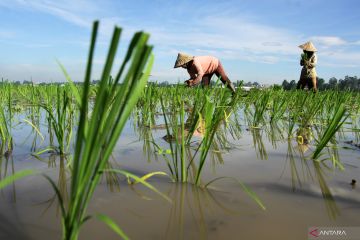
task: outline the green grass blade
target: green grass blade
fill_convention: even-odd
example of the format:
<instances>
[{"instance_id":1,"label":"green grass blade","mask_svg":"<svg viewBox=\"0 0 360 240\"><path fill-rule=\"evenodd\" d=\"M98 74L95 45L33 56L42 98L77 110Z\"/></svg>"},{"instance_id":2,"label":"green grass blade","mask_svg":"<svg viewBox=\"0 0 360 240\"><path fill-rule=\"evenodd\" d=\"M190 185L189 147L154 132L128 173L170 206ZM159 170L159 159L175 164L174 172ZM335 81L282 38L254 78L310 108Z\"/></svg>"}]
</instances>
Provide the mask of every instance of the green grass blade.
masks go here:
<instances>
[{"instance_id":1,"label":"green grass blade","mask_svg":"<svg viewBox=\"0 0 360 240\"><path fill-rule=\"evenodd\" d=\"M109 227L123 239L126 240L130 239L129 238L124 232L112 219L107 216L103 214L99 214L95 217L97 217L97 219L103 222Z\"/></svg>"},{"instance_id":2,"label":"green grass blade","mask_svg":"<svg viewBox=\"0 0 360 240\"><path fill-rule=\"evenodd\" d=\"M79 108L81 105L81 96L79 92L79 91L76 86L72 80L70 76L63 65L61 63L59 60L56 60L62 71L66 79L69 84L72 91L71 91L72 93L75 97L76 102Z\"/></svg>"},{"instance_id":3,"label":"green grass blade","mask_svg":"<svg viewBox=\"0 0 360 240\"><path fill-rule=\"evenodd\" d=\"M253 191L243 183L237 179L232 177L220 177L216 178L207 183L204 187L206 188L207 187L213 183L219 180L224 179L229 179L233 180L239 184L242 188L248 195L249 196L264 210L266 210L266 208L265 206L255 192Z\"/></svg>"},{"instance_id":4,"label":"green grass blade","mask_svg":"<svg viewBox=\"0 0 360 240\"><path fill-rule=\"evenodd\" d=\"M63 198L60 191L53 180L49 177L47 175L43 175L50 183L54 190L58 199L61 210L62 215L63 219L63 221L65 220L67 215L66 214Z\"/></svg>"},{"instance_id":5,"label":"green grass blade","mask_svg":"<svg viewBox=\"0 0 360 240\"><path fill-rule=\"evenodd\" d=\"M155 187L148 183L144 180L137 176L127 171L118 169L109 169L104 171L108 171L111 172L119 173L125 176L133 179L137 182L142 184L148 188L161 196L169 202L171 203L172 202L170 198L155 188Z\"/></svg>"},{"instance_id":6,"label":"green grass blade","mask_svg":"<svg viewBox=\"0 0 360 240\"><path fill-rule=\"evenodd\" d=\"M164 172L158 171L156 172L152 172L145 175L139 178L140 180L141 178L141 181L145 181L150 178L154 176L160 175L167 176L168 176L168 174ZM136 184L140 182L140 181L134 180L136 181L134 181L130 183L134 185Z\"/></svg>"},{"instance_id":7,"label":"green grass blade","mask_svg":"<svg viewBox=\"0 0 360 240\"><path fill-rule=\"evenodd\" d=\"M7 186L15 181L30 175L33 175L34 173L34 171L30 170L21 170L23 171L19 171L12 175L5 178L0 181L0 189L1 189Z\"/></svg>"}]
</instances>

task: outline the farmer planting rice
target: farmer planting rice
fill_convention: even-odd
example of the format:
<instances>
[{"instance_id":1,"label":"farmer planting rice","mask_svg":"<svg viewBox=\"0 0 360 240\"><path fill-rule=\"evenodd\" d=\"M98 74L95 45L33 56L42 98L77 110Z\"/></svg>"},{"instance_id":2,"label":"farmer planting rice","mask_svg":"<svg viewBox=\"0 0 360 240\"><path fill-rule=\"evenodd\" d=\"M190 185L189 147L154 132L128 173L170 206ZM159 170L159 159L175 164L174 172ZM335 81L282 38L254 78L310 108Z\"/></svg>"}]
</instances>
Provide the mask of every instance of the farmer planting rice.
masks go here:
<instances>
[{"instance_id":1,"label":"farmer planting rice","mask_svg":"<svg viewBox=\"0 0 360 240\"><path fill-rule=\"evenodd\" d=\"M191 87L200 83L204 86L208 86L212 77L214 74L219 77L223 84L225 84L231 91L233 95L235 93L235 89L232 83L227 76L221 63L216 57L210 56L191 56L183 53L179 53L175 63L174 69L180 67L187 69L191 79L186 80L185 83L187 86Z\"/></svg>"},{"instance_id":2,"label":"farmer planting rice","mask_svg":"<svg viewBox=\"0 0 360 240\"><path fill-rule=\"evenodd\" d=\"M317 76L315 68L317 61L317 57L315 53L317 50L314 45L310 42L307 42L299 46L304 51L301 55L300 65L304 67L302 68L301 72L300 79L297 85L297 89L303 89L307 86L309 89L313 89L314 92L317 92Z\"/></svg>"}]
</instances>

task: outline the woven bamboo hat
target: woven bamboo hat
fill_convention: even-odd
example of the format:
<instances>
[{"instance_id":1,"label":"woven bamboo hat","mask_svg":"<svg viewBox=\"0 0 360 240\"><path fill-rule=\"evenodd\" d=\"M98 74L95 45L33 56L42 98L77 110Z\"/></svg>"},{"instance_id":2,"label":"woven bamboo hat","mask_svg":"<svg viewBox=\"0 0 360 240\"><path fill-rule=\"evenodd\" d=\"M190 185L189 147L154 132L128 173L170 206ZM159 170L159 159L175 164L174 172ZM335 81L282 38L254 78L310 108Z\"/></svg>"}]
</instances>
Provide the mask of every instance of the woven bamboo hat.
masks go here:
<instances>
[{"instance_id":1,"label":"woven bamboo hat","mask_svg":"<svg viewBox=\"0 0 360 240\"><path fill-rule=\"evenodd\" d=\"M175 63L174 68L177 68L181 66L186 63L190 62L194 57L184 53L178 53L178 55Z\"/></svg>"},{"instance_id":2,"label":"woven bamboo hat","mask_svg":"<svg viewBox=\"0 0 360 240\"><path fill-rule=\"evenodd\" d=\"M306 51L316 52L317 50L311 41L307 42L301 45L299 45L299 49L300 48Z\"/></svg>"}]
</instances>

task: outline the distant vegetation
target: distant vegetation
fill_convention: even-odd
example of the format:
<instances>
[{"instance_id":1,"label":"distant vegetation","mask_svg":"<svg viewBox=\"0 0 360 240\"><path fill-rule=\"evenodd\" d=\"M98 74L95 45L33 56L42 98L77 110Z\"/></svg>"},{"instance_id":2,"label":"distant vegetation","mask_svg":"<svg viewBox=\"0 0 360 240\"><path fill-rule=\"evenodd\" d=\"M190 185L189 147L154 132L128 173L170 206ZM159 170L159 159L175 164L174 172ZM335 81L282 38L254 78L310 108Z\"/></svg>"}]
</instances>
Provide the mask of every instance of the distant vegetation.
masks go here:
<instances>
[{"instance_id":1,"label":"distant vegetation","mask_svg":"<svg viewBox=\"0 0 360 240\"><path fill-rule=\"evenodd\" d=\"M334 77L330 78L327 83L323 78L317 78L318 82L318 89L321 90L335 89L344 90L350 90L359 91L360 89L360 78L357 78L357 76L353 76L353 77L349 76L345 76L344 79L338 79ZM282 88L286 90L288 90L295 89L298 81L292 79L289 83L286 79L282 83Z\"/></svg>"},{"instance_id":2,"label":"distant vegetation","mask_svg":"<svg viewBox=\"0 0 360 240\"><path fill-rule=\"evenodd\" d=\"M347 90L360 91L360 79L356 76L345 76L344 79L338 79L334 77L330 78L327 82L322 78L317 77L318 85L318 89L321 90L337 89L338 90ZM35 82L27 80L22 81L17 81L13 82L6 79L2 78L0 85L6 83L11 82L15 85L19 85L23 84L25 85L29 84L29 85L33 84L44 85L61 85L67 82ZM285 79L281 85L277 84L273 84L273 87L278 88L282 88L285 90L289 90L296 89L297 84L298 80L293 80L289 81ZM247 83L243 80L232 81L236 87L240 86L251 87L259 88L265 86L261 83L248 81ZM175 86L179 83L170 83L167 81L157 82L156 80L152 82L148 82L148 85L164 86ZM92 80L91 83L93 85L97 84L101 81L97 80ZM210 85L213 86L217 83L215 82L217 81L211 80ZM73 82L77 85L82 85L84 82Z\"/></svg>"}]
</instances>

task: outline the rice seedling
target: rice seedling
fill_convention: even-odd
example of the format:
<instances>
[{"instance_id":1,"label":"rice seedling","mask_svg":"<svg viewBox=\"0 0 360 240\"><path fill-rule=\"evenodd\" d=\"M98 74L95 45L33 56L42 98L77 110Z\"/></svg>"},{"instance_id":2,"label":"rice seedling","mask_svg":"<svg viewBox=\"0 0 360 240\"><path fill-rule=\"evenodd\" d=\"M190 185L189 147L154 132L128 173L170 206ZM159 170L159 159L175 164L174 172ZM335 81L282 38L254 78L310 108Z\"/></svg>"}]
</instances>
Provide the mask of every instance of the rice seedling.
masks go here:
<instances>
[{"instance_id":1,"label":"rice seedling","mask_svg":"<svg viewBox=\"0 0 360 240\"><path fill-rule=\"evenodd\" d=\"M298 115L299 119L299 125L303 127L311 126L312 125L317 114L319 114L319 113L323 106L325 101L325 98L323 98L319 99L318 95L306 95L303 99L303 101L299 107L301 109L302 109L301 113Z\"/></svg>"},{"instance_id":2,"label":"rice seedling","mask_svg":"<svg viewBox=\"0 0 360 240\"><path fill-rule=\"evenodd\" d=\"M73 110L71 107L70 97L68 95L66 89L62 88L63 87L58 86L56 90L56 97L57 95L55 113L53 112L52 105L48 104L47 105L43 104L39 105L46 111L48 118L48 122L51 127L48 131L52 131L55 134L58 145L54 150L57 150L60 155L66 154L70 144L72 133L72 118Z\"/></svg>"},{"instance_id":3,"label":"rice seedling","mask_svg":"<svg viewBox=\"0 0 360 240\"><path fill-rule=\"evenodd\" d=\"M225 126L237 102L234 98L231 100L226 92L218 89L199 89L195 90L195 96L194 105L191 109L185 124L185 104L181 97L177 97L183 94L181 87L178 86L174 89L175 95L169 94L170 104L166 105L162 96L160 102L164 119L167 136L171 136L166 139L169 145L168 151L164 151L158 144L154 143L156 147L162 154L170 171L173 182L192 183L199 187L209 186L202 183L201 178L209 152L214 147L214 143L218 142L222 143L226 137L220 129L221 124ZM195 149L194 155L190 153L189 147L195 132L201 132L200 142ZM239 185L261 206L259 198L253 193L251 194L243 183ZM217 149L215 145L215 151L220 151Z\"/></svg>"},{"instance_id":4,"label":"rice seedling","mask_svg":"<svg viewBox=\"0 0 360 240\"><path fill-rule=\"evenodd\" d=\"M5 113L3 106L0 105L0 129L1 143L7 146L7 149L11 151L12 147L12 143L11 128L9 125L9 121L8 118Z\"/></svg>"},{"instance_id":5,"label":"rice seedling","mask_svg":"<svg viewBox=\"0 0 360 240\"><path fill-rule=\"evenodd\" d=\"M12 103L11 84L5 84L4 90L3 101L7 104L3 106L0 106L0 115L1 113L0 120L0 132L2 140L2 143L6 143L7 148L6 152L11 153L13 149L13 140L12 136L13 118Z\"/></svg>"},{"instance_id":6,"label":"rice seedling","mask_svg":"<svg viewBox=\"0 0 360 240\"><path fill-rule=\"evenodd\" d=\"M343 103L342 103L336 107L335 108L336 110L333 116L330 120L326 129L318 142L315 150L312 155L312 159L317 159L320 155L320 154L323 149L332 138L342 125L348 117L344 114L346 113L346 109Z\"/></svg>"},{"instance_id":7,"label":"rice seedling","mask_svg":"<svg viewBox=\"0 0 360 240\"><path fill-rule=\"evenodd\" d=\"M321 168L321 163L315 160L312 160L314 168L316 178L319 184L323 199L324 199L325 204L327 212L330 218L334 220L340 215L340 210L337 205L331 190L326 182L323 168Z\"/></svg>"},{"instance_id":8,"label":"rice seedling","mask_svg":"<svg viewBox=\"0 0 360 240\"><path fill-rule=\"evenodd\" d=\"M270 141L274 149L276 149L278 145L278 142L280 142L285 139L283 132L283 126L280 121L278 122L273 122L265 126L265 132L269 141Z\"/></svg>"},{"instance_id":9,"label":"rice seedling","mask_svg":"<svg viewBox=\"0 0 360 240\"><path fill-rule=\"evenodd\" d=\"M274 91L269 93L271 97L270 118L270 123L275 123L283 118L284 115L288 107L289 101L286 97L285 97L283 92L278 91L276 92Z\"/></svg>"},{"instance_id":10,"label":"rice seedling","mask_svg":"<svg viewBox=\"0 0 360 240\"><path fill-rule=\"evenodd\" d=\"M50 154L47 159L43 159L38 156L34 156L41 161L48 161L48 167L50 168L54 168L58 167L58 171L59 171L56 185L59 192L62 197L63 203L61 204L66 205L67 205L69 197L67 181L67 176L68 176L67 172L69 169L66 165L67 160L65 156L54 154ZM43 210L43 214L49 210L53 204L56 204L56 212L57 216L60 213L61 209L60 203L58 199L56 192L51 198L41 203L42 204L47 204L47 207Z\"/></svg>"},{"instance_id":11,"label":"rice seedling","mask_svg":"<svg viewBox=\"0 0 360 240\"><path fill-rule=\"evenodd\" d=\"M262 133L260 129L250 129L252 137L253 137L253 144L258 158L262 160L268 160L268 156L265 145L264 144L262 138Z\"/></svg>"},{"instance_id":12,"label":"rice seedling","mask_svg":"<svg viewBox=\"0 0 360 240\"><path fill-rule=\"evenodd\" d=\"M19 171L15 171L14 165L14 161L11 154L3 154L4 152L4 144L1 144L0 151L0 190L12 184L13 184L13 195L12 197L14 202L16 202L16 200L15 181L19 180L28 176L36 174L36 172L32 170L27 169ZM9 160L11 163L11 169L12 175L8 175L8 170ZM3 158L5 158L5 162L3 167Z\"/></svg>"},{"instance_id":13,"label":"rice seedling","mask_svg":"<svg viewBox=\"0 0 360 240\"><path fill-rule=\"evenodd\" d=\"M253 112L251 113L252 117L250 121L250 127L253 128L258 128L265 123L266 113L270 99L271 93L270 91L266 91L262 93L259 93L253 103Z\"/></svg>"},{"instance_id":14,"label":"rice seedling","mask_svg":"<svg viewBox=\"0 0 360 240\"><path fill-rule=\"evenodd\" d=\"M332 170L324 162L320 162L316 160L310 160L310 161L302 156L301 158L296 161L294 154L294 150L291 141L288 141L288 147L287 160L289 160L290 166L291 180L292 190L295 191L297 187L296 188L296 184L301 190L304 186L303 181L309 180L316 181L319 185L320 189L325 205L328 214L331 220L335 220L340 214L340 210L337 205L333 195L326 181L325 174L325 170ZM297 165L301 164L301 173L299 170ZM284 173L286 166L285 164L284 170L282 174ZM312 163L313 167L311 169L310 167Z\"/></svg>"},{"instance_id":15,"label":"rice seedling","mask_svg":"<svg viewBox=\"0 0 360 240\"><path fill-rule=\"evenodd\" d=\"M136 33L131 42L124 60L116 77L113 81L110 77L110 74L118 45L121 32L121 28L115 27L108 54L98 88L92 112L89 116L88 105L88 100L90 88L91 71L98 26L98 22L94 22L89 54L81 101L79 123L76 139L75 152L72 162L71 179L71 188L68 206L65 206L63 198L56 184L47 176L58 197L61 207L63 231L63 239L77 239L82 225L92 217L86 214L87 207L101 176L101 173L105 171L106 165L118 138L120 135L125 123L142 92L150 73L153 61L153 57L151 53L152 47L147 44L148 34L141 32ZM105 223L124 239L128 238L122 230L108 217L104 215L98 215L97 218ZM119 170L107 170L123 174L151 188L151 186L142 179L125 171ZM65 105L58 107L58 117L62 121L62 114L67 104L68 99L65 95L62 99ZM123 83L119 86L120 79L123 75L125 67L128 71L123 78ZM58 92L58 100L62 96L62 92Z\"/></svg>"}]
</instances>

